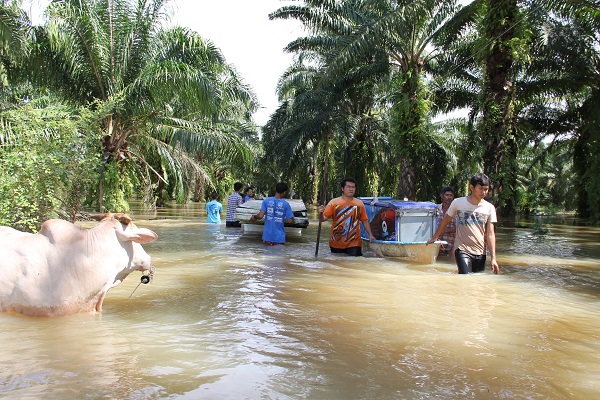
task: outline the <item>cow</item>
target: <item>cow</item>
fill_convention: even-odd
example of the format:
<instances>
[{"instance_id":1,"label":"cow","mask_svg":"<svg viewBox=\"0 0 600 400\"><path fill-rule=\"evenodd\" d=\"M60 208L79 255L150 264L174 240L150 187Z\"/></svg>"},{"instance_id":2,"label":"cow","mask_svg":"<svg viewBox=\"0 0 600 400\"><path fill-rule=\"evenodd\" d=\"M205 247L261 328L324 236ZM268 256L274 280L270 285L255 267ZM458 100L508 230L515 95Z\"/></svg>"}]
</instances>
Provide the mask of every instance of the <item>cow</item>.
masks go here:
<instances>
[{"instance_id":1,"label":"cow","mask_svg":"<svg viewBox=\"0 0 600 400\"><path fill-rule=\"evenodd\" d=\"M140 245L157 240L157 234L148 229L136 227L128 215L107 213L90 216L99 222L94 228L85 229L64 220L52 219L44 222L39 232L35 234L23 232L7 227L0 227L0 312L12 312L29 316L60 316L84 312L101 312L104 299L108 290L122 282L132 271L151 271L151 258Z\"/></svg>"}]
</instances>

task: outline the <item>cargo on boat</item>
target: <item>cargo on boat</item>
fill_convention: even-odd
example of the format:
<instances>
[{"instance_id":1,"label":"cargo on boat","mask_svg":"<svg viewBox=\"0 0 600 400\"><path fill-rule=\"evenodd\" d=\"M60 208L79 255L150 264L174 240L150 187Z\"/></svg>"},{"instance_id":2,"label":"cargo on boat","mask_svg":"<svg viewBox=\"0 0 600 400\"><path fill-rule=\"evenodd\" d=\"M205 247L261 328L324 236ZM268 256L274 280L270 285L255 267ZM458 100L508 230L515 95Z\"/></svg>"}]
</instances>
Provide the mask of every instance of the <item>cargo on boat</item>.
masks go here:
<instances>
[{"instance_id":1,"label":"cargo on boat","mask_svg":"<svg viewBox=\"0 0 600 400\"><path fill-rule=\"evenodd\" d=\"M432 237L436 227L436 204L431 202L420 202L397 200L387 197L376 198L370 197L358 197L365 204L372 232L376 239L375 241L363 240L363 251L373 251L378 257L394 258L419 263L430 264L436 261L440 245L445 243L439 240L432 244L427 244L427 240ZM364 239L368 239L363 229L361 234Z\"/></svg>"},{"instance_id":2,"label":"cargo on boat","mask_svg":"<svg viewBox=\"0 0 600 400\"><path fill-rule=\"evenodd\" d=\"M264 226L264 218L255 221L251 221L251 217L259 212L262 204L262 200L251 200L237 207L235 213L235 218L241 222L243 231L251 233L262 233ZM285 199L290 205L294 215L292 223L284 223L284 228L286 232L286 235L295 236L301 236L302 229L308 228L309 221L307 215L305 203L300 199Z\"/></svg>"}]
</instances>

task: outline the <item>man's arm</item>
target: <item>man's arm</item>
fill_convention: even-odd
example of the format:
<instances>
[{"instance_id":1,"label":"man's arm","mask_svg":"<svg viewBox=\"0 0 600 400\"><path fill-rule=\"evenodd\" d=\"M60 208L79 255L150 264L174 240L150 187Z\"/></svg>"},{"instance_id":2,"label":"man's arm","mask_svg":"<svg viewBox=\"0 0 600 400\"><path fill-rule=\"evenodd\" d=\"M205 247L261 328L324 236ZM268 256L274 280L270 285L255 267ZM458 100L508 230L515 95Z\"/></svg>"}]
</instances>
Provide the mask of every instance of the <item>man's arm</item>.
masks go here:
<instances>
[{"instance_id":1,"label":"man's arm","mask_svg":"<svg viewBox=\"0 0 600 400\"><path fill-rule=\"evenodd\" d=\"M440 223L437 229L433 235L427 242L427 244L429 244L435 242L438 238L444 231L447 225L451 222L453 217L452 217L447 214L444 218Z\"/></svg>"},{"instance_id":2,"label":"man's arm","mask_svg":"<svg viewBox=\"0 0 600 400\"><path fill-rule=\"evenodd\" d=\"M250 221L255 221L258 219L262 219L266 213L266 208L264 200L263 201L261 204L261 208L259 212L251 217Z\"/></svg>"},{"instance_id":3,"label":"man's arm","mask_svg":"<svg viewBox=\"0 0 600 400\"><path fill-rule=\"evenodd\" d=\"M284 220L284 223L289 223L289 224L293 223L293 212L291 206L288 202L287 205L287 214L285 215L290 215L290 217Z\"/></svg>"},{"instance_id":4,"label":"man's arm","mask_svg":"<svg viewBox=\"0 0 600 400\"><path fill-rule=\"evenodd\" d=\"M493 223L488 223L486 239L488 248L490 253L492 270L494 274L499 274L499 266L497 262L496 255L496 247L495 226Z\"/></svg>"},{"instance_id":5,"label":"man's arm","mask_svg":"<svg viewBox=\"0 0 600 400\"><path fill-rule=\"evenodd\" d=\"M260 210L257 214L253 215L252 216L250 219L252 221L256 221L258 219L262 219L264 217L265 213L265 211L264 210Z\"/></svg>"},{"instance_id":6,"label":"man's arm","mask_svg":"<svg viewBox=\"0 0 600 400\"><path fill-rule=\"evenodd\" d=\"M320 221L323 222L327 220L329 218L324 215L325 207L324 205L320 205L318 208Z\"/></svg>"}]
</instances>

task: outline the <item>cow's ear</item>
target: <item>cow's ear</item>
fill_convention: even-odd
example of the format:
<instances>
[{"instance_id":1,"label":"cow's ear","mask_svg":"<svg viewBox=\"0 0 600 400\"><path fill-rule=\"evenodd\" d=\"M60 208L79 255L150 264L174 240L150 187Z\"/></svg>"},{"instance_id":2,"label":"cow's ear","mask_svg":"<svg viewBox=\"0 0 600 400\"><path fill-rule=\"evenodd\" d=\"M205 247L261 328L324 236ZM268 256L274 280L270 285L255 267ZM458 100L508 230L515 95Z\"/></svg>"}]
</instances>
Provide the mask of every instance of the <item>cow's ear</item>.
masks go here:
<instances>
[{"instance_id":1,"label":"cow's ear","mask_svg":"<svg viewBox=\"0 0 600 400\"><path fill-rule=\"evenodd\" d=\"M159 236L154 232L145 228L138 228L131 230L126 230L122 231L117 229L115 231L117 235L121 241L131 241L142 244L151 242L156 240Z\"/></svg>"},{"instance_id":2,"label":"cow's ear","mask_svg":"<svg viewBox=\"0 0 600 400\"><path fill-rule=\"evenodd\" d=\"M145 228L137 228L134 232L134 234L139 237L133 241L142 244L149 243L154 241L157 240L158 236L156 233L149 229Z\"/></svg>"}]
</instances>

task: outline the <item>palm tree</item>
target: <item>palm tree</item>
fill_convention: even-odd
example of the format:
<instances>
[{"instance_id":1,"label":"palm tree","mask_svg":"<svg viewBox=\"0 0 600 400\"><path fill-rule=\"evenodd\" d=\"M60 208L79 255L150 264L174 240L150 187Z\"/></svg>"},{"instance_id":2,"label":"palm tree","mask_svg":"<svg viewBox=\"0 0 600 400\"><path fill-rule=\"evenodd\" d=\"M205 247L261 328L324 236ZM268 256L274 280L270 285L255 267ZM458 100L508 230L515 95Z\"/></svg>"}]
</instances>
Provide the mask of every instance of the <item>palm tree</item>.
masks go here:
<instances>
[{"instance_id":1,"label":"palm tree","mask_svg":"<svg viewBox=\"0 0 600 400\"><path fill-rule=\"evenodd\" d=\"M438 186L427 179L433 175L431 168L418 168L419 164L431 166L442 154L430 135L427 92L423 82L424 75L437 55L435 44L443 38L443 25L455 12L455 0L395 1L386 0L333 2L322 0L310 0L303 6L284 7L273 15L279 18L296 18L302 20L308 28L326 36L320 41L331 44L334 40L338 45L330 45L324 53L327 60L327 68L323 76L323 82L333 82L341 76L371 69L379 63L369 62L375 56L385 56L386 68L392 75L392 89L387 88L386 95L379 95L383 109L392 104L390 123L392 148L397 155L395 160L389 164L387 168L393 168L397 179L396 194L413 198L430 196L430 186ZM427 181L426 188L418 186Z\"/></svg>"},{"instance_id":2,"label":"palm tree","mask_svg":"<svg viewBox=\"0 0 600 400\"><path fill-rule=\"evenodd\" d=\"M29 51L29 43L30 23L25 13L18 7L18 3L13 1L12 2L4 1L0 6L0 88L5 88L9 86L9 75L14 75L16 66L20 64L27 55Z\"/></svg>"},{"instance_id":3,"label":"palm tree","mask_svg":"<svg viewBox=\"0 0 600 400\"><path fill-rule=\"evenodd\" d=\"M527 147L529 142L543 140L548 133L535 130L536 122L528 119L538 117L541 107L550 107L546 94L530 83L538 78L531 75L531 47L535 45L535 39L548 15L539 6L527 5L523 8L514 0L504 0L496 2L477 0L460 10L448 25L448 31L456 33L449 36L445 46L447 53L439 59L437 81L434 90L439 111L446 112L465 107L470 109L470 122L474 127L474 137L469 141L484 150L480 154L472 153L483 162L480 168L492 177L494 202L509 216L518 211L518 193L519 155Z\"/></svg>"},{"instance_id":4,"label":"palm tree","mask_svg":"<svg viewBox=\"0 0 600 400\"><path fill-rule=\"evenodd\" d=\"M383 53L375 49L359 59L347 71L330 77L329 64L333 56L347 43L346 33L352 29L353 21L339 18L338 23L329 25L324 20L324 14L335 16L339 10L331 3L331 9L321 10L308 7L284 7L272 14L270 18L310 18L311 34L291 42L285 49L297 54L297 62L280 78L279 95L284 102L265 129L273 133L265 136L267 145L265 150L268 156L272 148L284 152L286 162L290 153L303 160L293 164L302 169L303 174L316 178L320 169L330 172L336 179L348 176L355 176L359 183L358 192L369 195L376 190L382 155L386 155L385 121L378 105L379 87L388 74L387 63ZM316 179L307 183L313 196L317 191ZM325 169L319 166L327 163Z\"/></svg>"},{"instance_id":5,"label":"palm tree","mask_svg":"<svg viewBox=\"0 0 600 400\"><path fill-rule=\"evenodd\" d=\"M519 23L522 18L522 13L517 0L485 1L484 22L480 30L483 36L488 43L483 55L483 63L482 118L479 129L485 141L485 151L483 157L484 169L490 176L493 182L492 193L503 206L505 214L513 215L516 211L517 160L519 143L516 122L516 103L515 80L519 55L523 56L527 54L527 40L524 25Z\"/></svg>"},{"instance_id":6,"label":"palm tree","mask_svg":"<svg viewBox=\"0 0 600 400\"><path fill-rule=\"evenodd\" d=\"M469 107L471 118L484 114L483 122L476 125L486 152L484 165L494 173L496 194L505 193L496 199L508 215L520 208L519 193L527 192L526 182L537 179L530 176L536 164L543 163L556 149L563 154L575 144L575 149L584 150L576 155L574 166L580 166L581 184L579 197L585 202L589 197L587 192L593 169L589 162L593 158L589 149L590 138L585 132L597 125L588 119L597 114L593 109L593 101L585 101L597 79L597 32L592 27L598 16L598 6L585 1L559 3L548 9L548 2L525 2L523 11L506 6L501 11L512 16L514 22L502 28L496 25L500 11L484 1L475 1L457 14L455 31L464 31L466 22L476 27L477 15L486 16L477 28L481 32L488 32L474 37L475 30L466 30L467 35L451 40L446 57L440 59L439 69L451 72L437 75L444 78L435 86L436 102L442 111L447 112L460 107ZM503 115L494 126L489 124L495 116ZM489 33L492 26L496 27L496 34ZM580 209L588 209L587 204L580 204ZM557 10L563 12L556 18ZM501 83L494 87L492 82Z\"/></svg>"},{"instance_id":7,"label":"palm tree","mask_svg":"<svg viewBox=\"0 0 600 400\"><path fill-rule=\"evenodd\" d=\"M544 78L542 82L548 91L562 102L555 124L569 135L565 141L567 145L573 147L573 165L576 176L577 200L577 209L580 216L595 222L600 221L600 177L597 172L600 167L600 128L600 51L598 47L600 40L600 6L596 5L596 14L589 14L590 8L579 9L579 13L570 9L571 20L565 18L566 16L550 21L540 57L540 73Z\"/></svg>"},{"instance_id":8,"label":"palm tree","mask_svg":"<svg viewBox=\"0 0 600 400\"><path fill-rule=\"evenodd\" d=\"M573 23L569 26L557 31L556 40L560 45L560 53L566 61L564 67L558 75L558 79L568 82L569 86L577 89L569 104L576 127L574 150L574 168L576 175L578 198L577 210L580 216L598 224L600 220L600 176L597 172L600 168L600 49L600 4L594 1L583 0L552 3L562 13L561 17L571 17ZM571 38L570 43L564 43L561 39L565 38Z\"/></svg>"},{"instance_id":9,"label":"palm tree","mask_svg":"<svg viewBox=\"0 0 600 400\"><path fill-rule=\"evenodd\" d=\"M447 32L451 34L446 37L445 47L448 52L439 60L438 77L443 83L436 85L436 100L440 102L440 111L448 112L459 107L469 107L471 121L476 123L474 133L478 136L473 142L483 149L479 157L483 160L480 168L492 178L492 194L497 205L501 205L507 214L514 214L516 207L516 162L521 142L518 132L517 80L520 68L529 55L527 31L531 25L518 4L518 0L502 0L496 1L476 0L461 9L447 25Z\"/></svg>"},{"instance_id":10,"label":"palm tree","mask_svg":"<svg viewBox=\"0 0 600 400\"><path fill-rule=\"evenodd\" d=\"M164 19L163 10L166 0L133 1L129 0L67 0L51 4L47 11L47 24L35 30L36 46L32 62L34 83L52 88L74 103L88 106L98 114L98 123L104 133L99 192L99 205L102 210L104 171L112 163L120 172L116 177L127 171L126 176L140 181L148 194L167 186L184 198L195 178L210 179L201 169L201 162L221 157L250 159L249 145L245 138L255 134L255 128L250 122L250 115L257 105L254 94L227 63L219 49L193 32L182 28L160 29Z\"/></svg>"}]
</instances>

